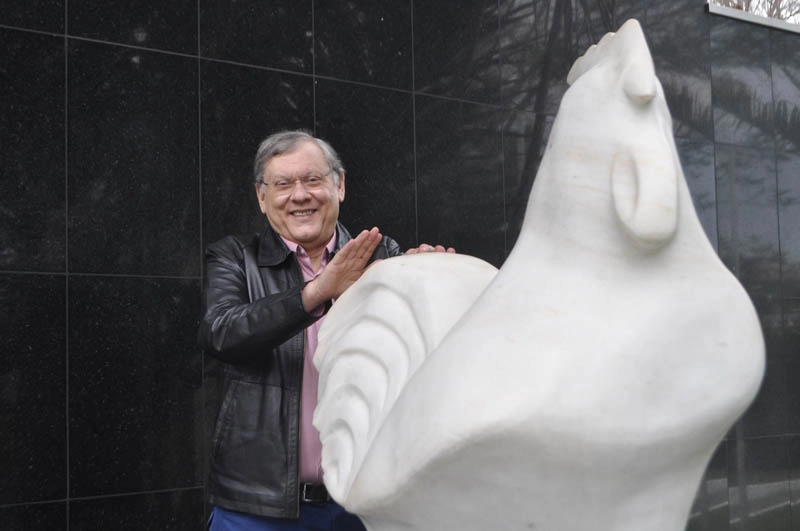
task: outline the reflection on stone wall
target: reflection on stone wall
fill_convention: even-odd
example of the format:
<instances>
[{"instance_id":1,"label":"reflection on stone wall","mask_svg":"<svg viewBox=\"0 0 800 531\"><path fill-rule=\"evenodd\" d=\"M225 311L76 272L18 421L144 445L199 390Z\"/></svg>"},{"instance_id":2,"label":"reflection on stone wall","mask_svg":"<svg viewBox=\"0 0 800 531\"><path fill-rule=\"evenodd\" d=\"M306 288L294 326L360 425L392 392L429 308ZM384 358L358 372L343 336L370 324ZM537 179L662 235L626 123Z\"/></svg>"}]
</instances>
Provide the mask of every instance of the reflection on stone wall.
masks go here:
<instances>
[{"instance_id":1,"label":"reflection on stone wall","mask_svg":"<svg viewBox=\"0 0 800 531\"><path fill-rule=\"evenodd\" d=\"M348 173L348 192L341 216L352 229L375 223L407 247L422 241L441 241L500 266L517 237L528 196L573 60L589 45L633 16L641 21L672 113L678 149L697 210L710 240L756 301L769 348L767 375L757 401L720 447L701 487L690 523L690 530L800 530L800 230L800 35L706 14L699 0L459 0L372 2L177 0L170 2L84 2L7 0L0 11L2 97L0 109L0 333L7 339L0 366L0 425L14 428L0 431L0 514L7 529L78 528L89 519L100 528L121 529L132 511L159 529L199 529L203 519L203 406L214 415L214 364L204 363L193 344L204 245L227 233L259 230L263 223L252 197L250 159L260 139L276 129L302 127L316 130L341 150Z\"/></svg>"}]
</instances>

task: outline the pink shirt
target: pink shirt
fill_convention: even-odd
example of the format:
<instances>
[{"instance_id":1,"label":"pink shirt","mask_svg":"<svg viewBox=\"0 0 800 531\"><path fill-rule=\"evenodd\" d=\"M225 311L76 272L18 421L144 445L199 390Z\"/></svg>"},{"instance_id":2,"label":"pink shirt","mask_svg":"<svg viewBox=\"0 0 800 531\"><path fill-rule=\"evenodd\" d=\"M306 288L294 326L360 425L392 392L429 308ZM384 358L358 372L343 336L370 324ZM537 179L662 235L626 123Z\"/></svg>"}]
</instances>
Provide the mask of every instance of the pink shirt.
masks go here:
<instances>
[{"instance_id":1,"label":"pink shirt","mask_svg":"<svg viewBox=\"0 0 800 531\"><path fill-rule=\"evenodd\" d=\"M313 356L317 346L317 336L324 317L322 317L305 329L305 342L301 397L300 428L299 481L320 484L322 480L321 455L322 448L319 433L312 424L313 412L317 404L318 392L318 372L312 361ZM289 250L294 252L301 269L305 281L309 281L319 276L329 260L330 255L334 249L336 241L336 232L323 250L319 271L314 271L309 257L301 246L282 237ZM314 309L313 314L323 309Z\"/></svg>"}]
</instances>

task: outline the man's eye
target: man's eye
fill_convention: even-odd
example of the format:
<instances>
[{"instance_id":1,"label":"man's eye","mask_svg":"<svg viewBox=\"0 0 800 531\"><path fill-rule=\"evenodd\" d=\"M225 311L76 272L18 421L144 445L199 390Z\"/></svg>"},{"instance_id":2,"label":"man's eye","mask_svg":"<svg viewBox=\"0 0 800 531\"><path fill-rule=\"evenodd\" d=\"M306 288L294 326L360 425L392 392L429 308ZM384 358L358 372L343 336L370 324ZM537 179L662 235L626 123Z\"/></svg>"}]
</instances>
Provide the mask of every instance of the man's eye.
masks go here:
<instances>
[{"instance_id":1,"label":"man's eye","mask_svg":"<svg viewBox=\"0 0 800 531\"><path fill-rule=\"evenodd\" d=\"M322 182L322 178L318 176L308 176L306 180L306 184L312 185L317 185L321 183Z\"/></svg>"},{"instance_id":2,"label":"man's eye","mask_svg":"<svg viewBox=\"0 0 800 531\"><path fill-rule=\"evenodd\" d=\"M276 189L277 188L286 188L290 186L290 181L286 180L278 180L273 183Z\"/></svg>"}]
</instances>

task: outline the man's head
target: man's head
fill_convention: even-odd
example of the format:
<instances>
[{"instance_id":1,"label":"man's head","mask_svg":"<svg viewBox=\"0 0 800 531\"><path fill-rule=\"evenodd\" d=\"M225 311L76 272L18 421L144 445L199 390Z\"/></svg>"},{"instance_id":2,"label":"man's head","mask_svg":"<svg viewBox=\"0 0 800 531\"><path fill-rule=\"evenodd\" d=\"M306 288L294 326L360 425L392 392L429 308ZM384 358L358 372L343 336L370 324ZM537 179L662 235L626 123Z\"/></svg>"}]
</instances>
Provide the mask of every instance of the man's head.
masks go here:
<instances>
[{"instance_id":1,"label":"man's head","mask_svg":"<svg viewBox=\"0 0 800 531\"><path fill-rule=\"evenodd\" d=\"M345 194L345 172L338 155L328 143L303 131L287 131L271 135L262 142L257 152L254 167L255 188L261 210L267 217L273 229L285 238L299 244L311 255L321 251L333 235L338 217L339 205Z\"/></svg>"}]
</instances>

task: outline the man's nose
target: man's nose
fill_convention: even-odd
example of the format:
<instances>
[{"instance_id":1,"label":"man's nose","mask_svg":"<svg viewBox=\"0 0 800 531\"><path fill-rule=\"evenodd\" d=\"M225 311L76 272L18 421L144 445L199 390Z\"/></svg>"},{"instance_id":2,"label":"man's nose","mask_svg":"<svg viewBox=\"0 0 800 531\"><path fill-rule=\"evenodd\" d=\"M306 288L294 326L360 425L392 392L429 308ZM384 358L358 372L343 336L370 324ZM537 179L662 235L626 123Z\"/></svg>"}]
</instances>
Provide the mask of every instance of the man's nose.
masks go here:
<instances>
[{"instance_id":1,"label":"man's nose","mask_svg":"<svg viewBox=\"0 0 800 531\"><path fill-rule=\"evenodd\" d=\"M293 183L292 187L290 191L291 198L296 199L302 199L311 196L301 179L296 179Z\"/></svg>"}]
</instances>

